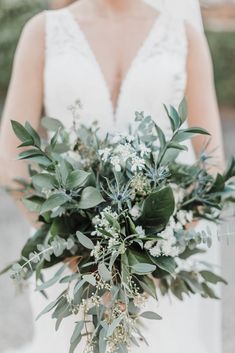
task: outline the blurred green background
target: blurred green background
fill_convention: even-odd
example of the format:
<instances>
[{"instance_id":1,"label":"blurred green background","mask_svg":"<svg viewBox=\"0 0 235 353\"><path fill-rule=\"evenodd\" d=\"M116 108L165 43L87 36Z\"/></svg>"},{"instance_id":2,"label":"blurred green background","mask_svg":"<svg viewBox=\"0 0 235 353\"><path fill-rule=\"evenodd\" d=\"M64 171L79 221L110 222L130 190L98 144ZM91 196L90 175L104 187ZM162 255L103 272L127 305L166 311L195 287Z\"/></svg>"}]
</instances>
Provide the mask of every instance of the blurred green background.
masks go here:
<instances>
[{"instance_id":1,"label":"blurred green background","mask_svg":"<svg viewBox=\"0 0 235 353\"><path fill-rule=\"evenodd\" d=\"M17 43L24 23L32 16L38 12L48 7L48 0L0 0L0 74L0 104L2 107L7 89L12 65L12 61ZM232 31L228 32L206 31L206 36L207 36L213 59L215 76L216 89L220 106L235 108L235 32Z\"/></svg>"},{"instance_id":2,"label":"blurred green background","mask_svg":"<svg viewBox=\"0 0 235 353\"><path fill-rule=\"evenodd\" d=\"M11 72L13 58L16 46L22 29L26 21L31 17L37 13L47 8L47 0L0 0L0 102L1 108L3 104L6 93Z\"/></svg>"}]
</instances>

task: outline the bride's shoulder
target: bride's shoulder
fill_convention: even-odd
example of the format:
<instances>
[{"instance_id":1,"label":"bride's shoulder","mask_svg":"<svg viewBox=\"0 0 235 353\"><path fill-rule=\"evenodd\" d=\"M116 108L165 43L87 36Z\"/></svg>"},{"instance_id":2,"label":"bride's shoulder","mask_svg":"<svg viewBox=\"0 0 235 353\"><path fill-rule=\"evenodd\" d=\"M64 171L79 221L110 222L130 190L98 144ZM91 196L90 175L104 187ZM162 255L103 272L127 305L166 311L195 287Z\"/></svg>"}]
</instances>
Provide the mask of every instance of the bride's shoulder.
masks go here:
<instances>
[{"instance_id":1,"label":"bride's shoulder","mask_svg":"<svg viewBox=\"0 0 235 353\"><path fill-rule=\"evenodd\" d=\"M27 50L27 48L33 52L36 51L38 52L43 50L44 47L45 29L46 16L45 11L34 16L26 22L21 33L20 39L18 45L22 50Z\"/></svg>"},{"instance_id":2,"label":"bride's shoulder","mask_svg":"<svg viewBox=\"0 0 235 353\"><path fill-rule=\"evenodd\" d=\"M207 43L205 35L203 31L204 30L200 30L194 26L194 25L187 21L185 21L185 25L186 31L189 47L198 47L207 45Z\"/></svg>"}]
</instances>

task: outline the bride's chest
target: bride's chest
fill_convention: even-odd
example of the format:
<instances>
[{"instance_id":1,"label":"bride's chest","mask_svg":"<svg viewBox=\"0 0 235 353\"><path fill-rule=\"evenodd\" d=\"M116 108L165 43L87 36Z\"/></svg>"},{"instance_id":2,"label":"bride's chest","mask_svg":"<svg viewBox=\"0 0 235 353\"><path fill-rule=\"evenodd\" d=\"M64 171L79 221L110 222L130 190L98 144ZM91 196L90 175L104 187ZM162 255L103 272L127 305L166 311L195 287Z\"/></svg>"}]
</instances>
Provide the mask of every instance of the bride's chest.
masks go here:
<instances>
[{"instance_id":1,"label":"bride's chest","mask_svg":"<svg viewBox=\"0 0 235 353\"><path fill-rule=\"evenodd\" d=\"M81 101L86 122L90 123L93 120L106 120L108 129L114 122L118 125L123 126L128 122L128 116L134 116L134 111L142 110L153 115L158 116L163 104L177 104L184 94L186 79L186 61L187 45L183 26L178 24L174 26L163 17L155 24L138 50L137 45L138 39L124 55L126 45L128 41L123 40L123 48L104 46L103 51L99 45L95 48L97 55L95 55L84 35L70 20L70 27L64 15L57 24L50 22L52 18L48 18L47 31L47 47L45 65L45 102L46 112L51 115L57 117L62 115L69 119L68 106L72 105L77 100ZM133 52L138 52L134 56Z\"/></svg>"}]
</instances>

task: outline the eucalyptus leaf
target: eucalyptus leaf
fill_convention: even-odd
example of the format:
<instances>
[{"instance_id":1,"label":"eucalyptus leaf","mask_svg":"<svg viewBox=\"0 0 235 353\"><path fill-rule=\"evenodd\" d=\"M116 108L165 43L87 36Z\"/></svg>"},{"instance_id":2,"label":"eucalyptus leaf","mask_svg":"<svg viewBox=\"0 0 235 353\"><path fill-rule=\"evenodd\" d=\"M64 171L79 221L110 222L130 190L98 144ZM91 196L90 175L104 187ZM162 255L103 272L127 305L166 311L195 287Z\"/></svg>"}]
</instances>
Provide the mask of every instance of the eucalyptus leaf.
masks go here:
<instances>
[{"instance_id":1,"label":"eucalyptus leaf","mask_svg":"<svg viewBox=\"0 0 235 353\"><path fill-rule=\"evenodd\" d=\"M142 274L148 274L154 272L156 270L156 266L152 264L146 263L138 263L132 266L132 271L133 273Z\"/></svg>"},{"instance_id":2,"label":"eucalyptus leaf","mask_svg":"<svg viewBox=\"0 0 235 353\"><path fill-rule=\"evenodd\" d=\"M85 235L79 231L77 231L76 234L77 237L79 242L86 248L91 250L94 249L94 245L91 239L89 238Z\"/></svg>"},{"instance_id":3,"label":"eucalyptus leaf","mask_svg":"<svg viewBox=\"0 0 235 353\"><path fill-rule=\"evenodd\" d=\"M114 331L121 322L122 322L124 318L124 314L120 315L117 319L114 319L110 325L109 325L107 333L107 337L110 337L112 335Z\"/></svg>"},{"instance_id":4,"label":"eucalyptus leaf","mask_svg":"<svg viewBox=\"0 0 235 353\"><path fill-rule=\"evenodd\" d=\"M75 342L75 341L81 337L81 333L83 329L84 325L84 321L80 321L78 322L77 322L75 327L71 338L70 341L71 344Z\"/></svg>"},{"instance_id":5,"label":"eucalyptus leaf","mask_svg":"<svg viewBox=\"0 0 235 353\"><path fill-rule=\"evenodd\" d=\"M227 285L229 283L226 280L214 273L213 272L204 270L205 271L201 271L200 273L204 280L213 284L216 284L221 282Z\"/></svg>"},{"instance_id":6,"label":"eucalyptus leaf","mask_svg":"<svg viewBox=\"0 0 235 353\"><path fill-rule=\"evenodd\" d=\"M151 311L147 311L142 313L141 314L140 316L147 319L152 320L163 320L161 319L163 318L156 313Z\"/></svg>"},{"instance_id":7,"label":"eucalyptus leaf","mask_svg":"<svg viewBox=\"0 0 235 353\"><path fill-rule=\"evenodd\" d=\"M105 263L101 262L100 264L99 262L98 269L99 273L101 277L102 277L104 281L108 281L112 279L112 275L111 273L106 266Z\"/></svg>"}]
</instances>

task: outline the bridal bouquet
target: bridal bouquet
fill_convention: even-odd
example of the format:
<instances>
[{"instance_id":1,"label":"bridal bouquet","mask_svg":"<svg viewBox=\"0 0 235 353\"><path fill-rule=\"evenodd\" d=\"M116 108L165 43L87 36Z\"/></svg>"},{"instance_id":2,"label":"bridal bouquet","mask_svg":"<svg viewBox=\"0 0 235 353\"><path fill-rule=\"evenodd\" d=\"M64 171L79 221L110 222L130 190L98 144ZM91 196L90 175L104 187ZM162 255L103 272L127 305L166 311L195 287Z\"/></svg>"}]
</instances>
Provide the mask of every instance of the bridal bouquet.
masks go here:
<instances>
[{"instance_id":1,"label":"bridal bouquet","mask_svg":"<svg viewBox=\"0 0 235 353\"><path fill-rule=\"evenodd\" d=\"M72 353L83 338L87 340L85 352L110 353L126 353L131 344L138 345L137 337L145 340L139 325L140 320L161 320L160 316L155 312L145 310L145 303L150 296L158 300L157 294L164 295L170 292L182 301L185 295L199 294L204 297L217 298L213 286L219 282L227 282L212 271L204 262L194 261L187 267L188 259L193 255L205 252L217 234L212 234L209 226L199 232L195 224L202 219L218 223L227 204L235 202L233 195L235 183L231 180L235 175L235 159L223 174L211 175L208 170L209 159L204 152L192 166L178 162L177 157L188 149L183 143L198 134L209 134L202 128L182 128L188 114L184 100L177 110L172 107L166 109L171 125L171 133L168 138L151 117L141 113L136 113L135 129L127 134L108 135L100 139L97 125L75 127L69 132L57 119L43 118L43 126L49 131L50 141L44 144L35 130L27 122L24 126L13 120L12 125L15 133L22 143L19 147L24 147L18 158L29 161L29 181L17 179L24 193L23 203L31 211L37 213L40 227L24 246L19 261L11 267L11 276L16 280L26 280L35 272L37 283L36 290L43 292L52 286L61 284L63 288L60 295L41 312L38 317L51 311L57 329L66 317L73 315L75 324L71 337L70 353ZM43 280L44 270L58 263L53 277L47 281Z\"/></svg>"}]
</instances>

